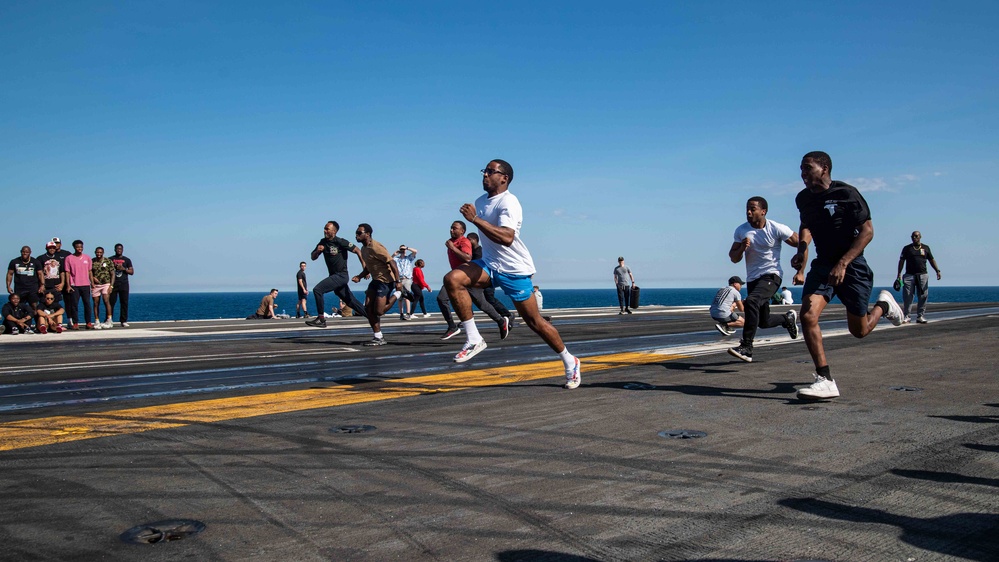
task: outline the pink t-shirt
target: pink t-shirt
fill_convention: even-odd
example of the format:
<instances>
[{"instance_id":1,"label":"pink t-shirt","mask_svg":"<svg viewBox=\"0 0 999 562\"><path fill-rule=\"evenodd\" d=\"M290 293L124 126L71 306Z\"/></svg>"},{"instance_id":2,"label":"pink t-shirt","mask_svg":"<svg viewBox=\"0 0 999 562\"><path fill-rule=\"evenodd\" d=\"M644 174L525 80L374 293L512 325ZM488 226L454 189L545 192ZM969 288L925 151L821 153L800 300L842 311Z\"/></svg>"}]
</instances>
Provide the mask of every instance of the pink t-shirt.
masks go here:
<instances>
[{"instance_id":1,"label":"pink t-shirt","mask_svg":"<svg viewBox=\"0 0 999 562\"><path fill-rule=\"evenodd\" d=\"M84 254L78 257L71 254L65 258L65 268L69 276L71 286L90 286L90 281L89 274L92 268L92 261L89 255Z\"/></svg>"}]
</instances>

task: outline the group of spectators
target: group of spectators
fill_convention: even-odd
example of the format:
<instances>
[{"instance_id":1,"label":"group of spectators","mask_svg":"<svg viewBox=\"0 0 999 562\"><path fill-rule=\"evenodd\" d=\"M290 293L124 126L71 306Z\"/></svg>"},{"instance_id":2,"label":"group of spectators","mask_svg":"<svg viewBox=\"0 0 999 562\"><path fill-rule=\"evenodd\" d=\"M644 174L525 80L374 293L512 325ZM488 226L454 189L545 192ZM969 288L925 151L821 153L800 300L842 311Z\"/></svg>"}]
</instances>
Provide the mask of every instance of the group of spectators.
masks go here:
<instances>
[{"instance_id":1,"label":"group of spectators","mask_svg":"<svg viewBox=\"0 0 999 562\"><path fill-rule=\"evenodd\" d=\"M61 241L57 236L46 243L44 253L36 257L29 246L22 246L20 256L10 261L6 278L8 301L2 308L4 334L61 333L64 329L79 330L80 303L82 302L85 330L109 329L113 327L113 310L120 301L119 323L123 327L128 327L129 276L134 273L131 260L123 254L123 244L116 244L114 256L106 257L103 247L96 247L93 258L85 253L83 240L75 240L72 245L74 252L63 250ZM105 307L105 322L100 322L100 303Z\"/></svg>"}]
</instances>

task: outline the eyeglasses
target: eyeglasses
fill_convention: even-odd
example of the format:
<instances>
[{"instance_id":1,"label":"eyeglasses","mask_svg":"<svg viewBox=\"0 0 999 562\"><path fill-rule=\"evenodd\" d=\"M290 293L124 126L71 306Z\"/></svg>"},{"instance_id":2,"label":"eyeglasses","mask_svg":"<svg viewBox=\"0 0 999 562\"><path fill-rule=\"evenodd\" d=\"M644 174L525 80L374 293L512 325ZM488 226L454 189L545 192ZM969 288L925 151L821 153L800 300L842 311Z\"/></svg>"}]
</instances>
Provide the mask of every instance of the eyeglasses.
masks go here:
<instances>
[{"instance_id":1,"label":"eyeglasses","mask_svg":"<svg viewBox=\"0 0 999 562\"><path fill-rule=\"evenodd\" d=\"M360 230L356 230L358 231L355 231L355 235L360 235L364 234L364 231Z\"/></svg>"},{"instance_id":2,"label":"eyeglasses","mask_svg":"<svg viewBox=\"0 0 999 562\"><path fill-rule=\"evenodd\" d=\"M490 176L494 174L500 174L507 175L506 173L499 170L489 169L487 168L479 171L485 176Z\"/></svg>"}]
</instances>

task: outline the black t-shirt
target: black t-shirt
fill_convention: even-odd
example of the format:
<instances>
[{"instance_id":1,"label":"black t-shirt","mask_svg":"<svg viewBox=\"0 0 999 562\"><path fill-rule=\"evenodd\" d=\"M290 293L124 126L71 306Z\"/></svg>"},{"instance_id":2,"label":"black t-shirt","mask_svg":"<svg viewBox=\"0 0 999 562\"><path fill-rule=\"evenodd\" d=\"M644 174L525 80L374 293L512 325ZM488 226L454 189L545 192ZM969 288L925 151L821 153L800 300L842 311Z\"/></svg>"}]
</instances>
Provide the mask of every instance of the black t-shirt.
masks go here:
<instances>
[{"instance_id":1,"label":"black t-shirt","mask_svg":"<svg viewBox=\"0 0 999 562\"><path fill-rule=\"evenodd\" d=\"M23 319L32 316L32 310L28 304L24 302L18 303L16 309L13 304L7 301L0 312L2 315L4 321L8 321L8 316L13 316L18 319Z\"/></svg>"},{"instance_id":2,"label":"black t-shirt","mask_svg":"<svg viewBox=\"0 0 999 562\"><path fill-rule=\"evenodd\" d=\"M344 239L339 237L334 237L331 241L323 237L317 244L325 247L322 254L325 260L330 276L340 273L347 273L347 255L354 250L355 245Z\"/></svg>"},{"instance_id":3,"label":"black t-shirt","mask_svg":"<svg viewBox=\"0 0 999 562\"><path fill-rule=\"evenodd\" d=\"M114 276L112 280L112 286L116 289L127 289L129 285L129 276L127 272L128 269L132 268L132 263L130 259L123 255L120 258L113 255L109 258L115 266ZM122 266L122 270L118 270L118 266Z\"/></svg>"},{"instance_id":4,"label":"black t-shirt","mask_svg":"<svg viewBox=\"0 0 999 562\"><path fill-rule=\"evenodd\" d=\"M303 287L307 287L307 281L305 272L300 269L296 275L296 288L299 293L303 293ZM298 283L297 280L301 280L301 284Z\"/></svg>"},{"instance_id":5,"label":"black t-shirt","mask_svg":"<svg viewBox=\"0 0 999 562\"><path fill-rule=\"evenodd\" d=\"M47 252L36 260L39 268L43 273L45 280L45 288L48 290L54 289L56 285L60 282L61 275L64 270L64 259L59 257L58 254L50 256Z\"/></svg>"},{"instance_id":6,"label":"black t-shirt","mask_svg":"<svg viewBox=\"0 0 999 562\"><path fill-rule=\"evenodd\" d=\"M856 188L840 181L833 181L828 189L820 193L812 193L807 187L796 196L795 202L799 212L802 225L810 230L815 246L816 259L823 263L834 264L849 250L858 234L860 226L872 218L866 201Z\"/></svg>"},{"instance_id":7,"label":"black t-shirt","mask_svg":"<svg viewBox=\"0 0 999 562\"><path fill-rule=\"evenodd\" d=\"M473 247L471 254L471 259L474 260L478 259L482 259L483 251L481 244Z\"/></svg>"},{"instance_id":8,"label":"black t-shirt","mask_svg":"<svg viewBox=\"0 0 999 562\"><path fill-rule=\"evenodd\" d=\"M903 247L900 258L905 260L905 273L911 275L927 273L927 260L934 259L929 246L923 243L918 250L913 243Z\"/></svg>"},{"instance_id":9,"label":"black t-shirt","mask_svg":"<svg viewBox=\"0 0 999 562\"><path fill-rule=\"evenodd\" d=\"M27 292L36 292L39 287L37 272L39 265L36 259L32 258L25 264L20 256L10 261L7 272L14 271L13 279L14 291L18 293Z\"/></svg>"}]
</instances>

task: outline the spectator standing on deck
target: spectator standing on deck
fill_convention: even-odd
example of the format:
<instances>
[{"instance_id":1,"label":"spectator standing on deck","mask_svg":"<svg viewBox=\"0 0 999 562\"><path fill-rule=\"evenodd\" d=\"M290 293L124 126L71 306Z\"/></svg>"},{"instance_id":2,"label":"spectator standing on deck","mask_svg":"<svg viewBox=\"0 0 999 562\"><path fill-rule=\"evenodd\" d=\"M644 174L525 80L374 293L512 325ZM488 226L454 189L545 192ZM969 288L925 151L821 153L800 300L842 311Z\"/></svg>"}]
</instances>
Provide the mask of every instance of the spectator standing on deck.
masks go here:
<instances>
[{"instance_id":1,"label":"spectator standing on deck","mask_svg":"<svg viewBox=\"0 0 999 562\"><path fill-rule=\"evenodd\" d=\"M482 172L482 188L486 193L478 198L474 204L463 204L458 211L478 229L482 237L483 258L462 264L445 276L445 284L468 340L454 359L457 363L467 361L488 347L475 326L468 289L498 286L512 299L519 314L529 328L542 338L563 362L566 380L564 387L568 389L578 388L581 381L579 360L568 351L555 327L542 318L533 293L531 279L536 271L531 255L520 236L523 219L523 210L516 196L508 190L514 176L512 165L502 160L497 159L489 162Z\"/></svg>"},{"instance_id":2,"label":"spectator standing on deck","mask_svg":"<svg viewBox=\"0 0 999 562\"><path fill-rule=\"evenodd\" d=\"M419 259L414 263L412 288L413 286L414 301L413 305L414 311L417 304L418 304L425 318L431 316L426 310L425 305L423 291L432 292L431 288L427 283L423 271L425 264L424 260Z\"/></svg>"},{"instance_id":3,"label":"spectator standing on deck","mask_svg":"<svg viewBox=\"0 0 999 562\"><path fill-rule=\"evenodd\" d=\"M796 197L795 202L800 214L799 240L798 251L790 263L797 270L793 284L803 284L801 318L806 344L816 369L814 384L798 390L797 397L805 399L831 399L839 396L838 386L832 376L825 354L818 318L833 296L837 296L846 308L849 333L861 339L873 331L882 315L896 325L902 323L902 311L888 291L882 290L872 310L868 311L868 303L873 287L874 276L863 255L864 250L873 238L874 232L870 211L866 201L857 189L843 182L831 180L832 159L824 152L815 151L805 155L800 163L801 176L805 187ZM808 245L815 238L815 257L806 277L804 271L807 264Z\"/></svg>"},{"instance_id":4,"label":"spectator standing on deck","mask_svg":"<svg viewBox=\"0 0 999 562\"><path fill-rule=\"evenodd\" d=\"M91 297L91 288L93 284L92 271L92 259L83 252L84 244L80 239L73 242L74 253L65 259L65 267L70 284L69 293L73 306L70 312L71 330L78 330L79 310L79 303L81 298L84 306L84 318L87 330L94 330Z\"/></svg>"},{"instance_id":5,"label":"spectator standing on deck","mask_svg":"<svg viewBox=\"0 0 999 562\"><path fill-rule=\"evenodd\" d=\"M117 243L114 248L115 254L111 258L115 270L111 293L109 300L112 318L115 306L120 300L119 321L121 327L128 328L129 281L129 277L134 274L132 262L129 258L123 255L123 244Z\"/></svg>"},{"instance_id":6,"label":"spectator standing on deck","mask_svg":"<svg viewBox=\"0 0 999 562\"><path fill-rule=\"evenodd\" d=\"M791 310L782 315L770 315L770 303L781 284L783 275L780 259L781 248L783 243L796 247L798 243L798 234L782 223L767 218L768 203L764 197L754 196L747 201L746 208L747 221L736 228L729 256L733 263L738 263L745 255L747 278L747 297L744 302L745 314L742 339L739 346L729 349L728 354L750 363L753 357L753 344L758 327L769 328L783 325L792 339L798 338L797 311Z\"/></svg>"},{"instance_id":7,"label":"spectator standing on deck","mask_svg":"<svg viewBox=\"0 0 999 562\"><path fill-rule=\"evenodd\" d=\"M912 243L903 247L899 260L897 276L902 280L903 290L903 301L902 310L904 323L910 322L910 311L914 294L918 294L917 317L917 323L928 323L924 316L928 295L928 285L927 260L935 271L938 282L942 277L942 273L938 266L928 245L922 244L920 231L914 231L911 235ZM905 268L905 276L902 275L903 264Z\"/></svg>"},{"instance_id":8,"label":"spectator standing on deck","mask_svg":"<svg viewBox=\"0 0 999 562\"><path fill-rule=\"evenodd\" d=\"M631 270L625 263L623 256L618 258L618 266L614 268L613 275L618 297L620 310L618 314L632 314L630 306L632 290L635 285L635 281Z\"/></svg>"},{"instance_id":9,"label":"spectator standing on deck","mask_svg":"<svg viewBox=\"0 0 999 562\"><path fill-rule=\"evenodd\" d=\"M393 257L400 275L400 281L403 287L402 292L404 299L399 299L400 320L410 320L412 311L412 301L415 298L412 293L413 277L413 271L418 250L405 245L401 245Z\"/></svg>"},{"instance_id":10,"label":"spectator standing on deck","mask_svg":"<svg viewBox=\"0 0 999 562\"><path fill-rule=\"evenodd\" d=\"M113 262L104 256L104 247L97 247L92 262L92 278L94 282L91 291L93 302L95 329L109 329L113 327L111 306L109 296L115 268ZM99 305L102 300L105 306L106 322L100 323L100 310Z\"/></svg>"},{"instance_id":11,"label":"spectator standing on deck","mask_svg":"<svg viewBox=\"0 0 999 562\"><path fill-rule=\"evenodd\" d=\"M41 286L38 260L31 255L31 247L23 246L20 252L20 256L11 260L9 264L6 279L6 286L9 294L18 294L21 302L26 304L34 310L39 300L39 291Z\"/></svg>"},{"instance_id":12,"label":"spectator standing on deck","mask_svg":"<svg viewBox=\"0 0 999 562\"><path fill-rule=\"evenodd\" d=\"M307 311L307 298L308 294L306 272L307 265L304 261L300 263L298 272L296 274L297 301L296 308L296 318L300 318L304 314L305 319L310 316Z\"/></svg>"}]
</instances>

